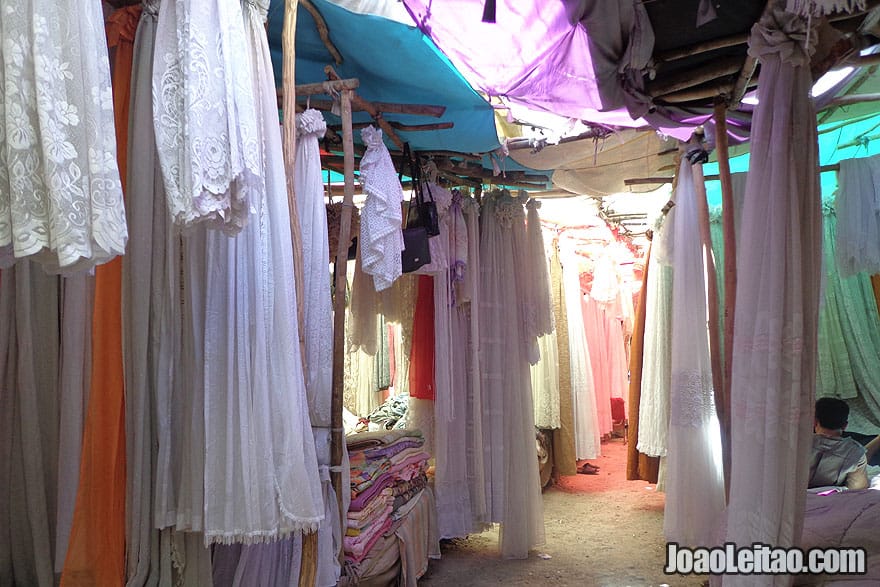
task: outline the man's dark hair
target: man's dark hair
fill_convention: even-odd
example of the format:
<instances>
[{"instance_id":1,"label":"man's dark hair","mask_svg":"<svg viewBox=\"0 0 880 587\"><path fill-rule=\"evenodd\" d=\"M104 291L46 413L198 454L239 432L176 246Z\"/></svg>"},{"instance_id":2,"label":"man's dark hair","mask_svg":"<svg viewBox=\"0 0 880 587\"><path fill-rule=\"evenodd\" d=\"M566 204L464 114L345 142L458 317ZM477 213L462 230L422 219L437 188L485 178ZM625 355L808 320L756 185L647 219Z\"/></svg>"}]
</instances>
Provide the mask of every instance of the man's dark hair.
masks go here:
<instances>
[{"instance_id":1,"label":"man's dark hair","mask_svg":"<svg viewBox=\"0 0 880 587\"><path fill-rule=\"evenodd\" d=\"M816 401L815 408L815 417L819 424L824 428L831 430L842 430L847 425L849 412L849 408L846 402L841 399L826 397Z\"/></svg>"}]
</instances>

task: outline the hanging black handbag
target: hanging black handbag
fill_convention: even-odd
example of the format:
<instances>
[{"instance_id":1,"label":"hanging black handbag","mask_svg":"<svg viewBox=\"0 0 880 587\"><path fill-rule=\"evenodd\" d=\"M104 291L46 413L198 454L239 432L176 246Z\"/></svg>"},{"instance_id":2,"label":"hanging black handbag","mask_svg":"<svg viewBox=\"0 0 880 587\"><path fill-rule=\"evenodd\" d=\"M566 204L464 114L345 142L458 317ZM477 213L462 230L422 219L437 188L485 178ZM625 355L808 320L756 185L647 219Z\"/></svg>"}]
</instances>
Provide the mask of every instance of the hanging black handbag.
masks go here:
<instances>
[{"instance_id":1,"label":"hanging black handbag","mask_svg":"<svg viewBox=\"0 0 880 587\"><path fill-rule=\"evenodd\" d=\"M423 222L423 216L419 207L418 186L417 172L411 158L408 143L403 147L403 159L400 170L399 178L402 179L404 165L409 164L413 188L413 195L408 203L405 226L403 233L404 248L401 253L402 273L410 273L431 262L428 231ZM412 206L415 199L416 206ZM433 211L436 213L436 206Z\"/></svg>"}]
</instances>

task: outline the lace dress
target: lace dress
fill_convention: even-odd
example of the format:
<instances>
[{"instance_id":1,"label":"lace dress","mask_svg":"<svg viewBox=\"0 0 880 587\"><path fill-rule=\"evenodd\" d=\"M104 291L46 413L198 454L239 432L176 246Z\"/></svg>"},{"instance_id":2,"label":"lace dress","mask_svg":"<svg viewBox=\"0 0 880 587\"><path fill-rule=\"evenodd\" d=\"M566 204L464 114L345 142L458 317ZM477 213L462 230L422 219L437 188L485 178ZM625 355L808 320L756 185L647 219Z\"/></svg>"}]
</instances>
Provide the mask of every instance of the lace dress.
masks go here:
<instances>
[{"instance_id":1,"label":"lace dress","mask_svg":"<svg viewBox=\"0 0 880 587\"><path fill-rule=\"evenodd\" d=\"M186 461L182 464L188 486L181 494L189 494L193 508L187 511L178 508L178 529L204 529L205 543L258 543L276 540L303 530L316 530L325 515L314 439L311 431L297 326L292 254L286 188L272 66L264 26L267 4L247 2L244 6L247 42L236 68L253 73L248 93L256 98L257 140L260 181L249 202L254 211L246 227L234 238L203 224L192 228L185 242L188 333L192 384L189 412L195 433L189 439L192 469L198 470L198 458L204 458L203 475L191 475ZM202 509L197 509L200 489L204 488ZM200 414L204 432L198 430Z\"/></svg>"},{"instance_id":2,"label":"lace dress","mask_svg":"<svg viewBox=\"0 0 880 587\"><path fill-rule=\"evenodd\" d=\"M382 131L371 126L362 130L361 134L367 149L360 163L361 182L367 197L361 213L361 227L359 243L364 272L373 276L376 291L380 292L389 287L402 273L400 253L403 249L403 238L401 228L402 218L401 203L403 199L403 192L387 148L383 142Z\"/></svg>"},{"instance_id":3,"label":"lace dress","mask_svg":"<svg viewBox=\"0 0 880 587\"><path fill-rule=\"evenodd\" d=\"M153 84L154 121L158 152L166 190L169 210L176 224L187 226L204 222L233 234L241 230L246 223L253 204L251 199L260 188L262 165L251 70L240 62L250 52L241 9L237 2L214 0L162 0L157 24Z\"/></svg>"},{"instance_id":4,"label":"lace dress","mask_svg":"<svg viewBox=\"0 0 880 587\"><path fill-rule=\"evenodd\" d=\"M3 4L0 25L3 53L0 63L0 82L6 90L0 93L0 193L0 263L7 266L18 258L33 256L49 270L69 273L105 262L124 251L128 235L116 154L114 124L109 65L100 3L69 0L24 0Z\"/></svg>"}]
</instances>

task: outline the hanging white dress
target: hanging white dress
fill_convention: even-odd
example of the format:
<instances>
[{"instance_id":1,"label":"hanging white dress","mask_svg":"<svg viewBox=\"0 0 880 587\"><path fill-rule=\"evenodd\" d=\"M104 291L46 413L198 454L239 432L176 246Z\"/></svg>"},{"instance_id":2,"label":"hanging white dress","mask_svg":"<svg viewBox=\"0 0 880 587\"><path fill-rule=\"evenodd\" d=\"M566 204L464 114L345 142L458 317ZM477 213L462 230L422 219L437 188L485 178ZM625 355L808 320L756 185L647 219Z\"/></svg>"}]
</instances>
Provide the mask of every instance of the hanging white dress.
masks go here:
<instances>
[{"instance_id":1,"label":"hanging white dress","mask_svg":"<svg viewBox=\"0 0 880 587\"><path fill-rule=\"evenodd\" d=\"M661 226L655 229L651 251L645 295L646 311L639 417L637 450L649 456L665 457L667 453L671 356L672 285L671 244L674 222L674 216L666 216Z\"/></svg>"},{"instance_id":2,"label":"hanging white dress","mask_svg":"<svg viewBox=\"0 0 880 587\"><path fill-rule=\"evenodd\" d=\"M296 116L297 136L294 180L302 239L304 267L305 273L303 277L305 345L306 382L311 420L314 425L329 426L332 377L333 340L332 309L330 290L331 281L327 258L329 243L319 147L318 141L326 130L326 124L321 113L312 108Z\"/></svg>"},{"instance_id":3,"label":"hanging white dress","mask_svg":"<svg viewBox=\"0 0 880 587\"><path fill-rule=\"evenodd\" d=\"M49 270L71 272L105 262L124 251L128 234L117 162L109 64L101 3L70 0L4 0L0 5L0 39L4 39L0 65L0 85L6 89L0 95L0 264L8 266L14 259L33 256Z\"/></svg>"},{"instance_id":4,"label":"hanging white dress","mask_svg":"<svg viewBox=\"0 0 880 587\"><path fill-rule=\"evenodd\" d=\"M389 287L402 274L401 255L403 248L401 201L403 201L403 192L389 152L382 139L382 131L371 126L363 129L361 135L367 148L360 164L361 183L367 196L361 214L361 228L359 242L364 272L373 276L376 291L380 292Z\"/></svg>"},{"instance_id":5,"label":"hanging white dress","mask_svg":"<svg viewBox=\"0 0 880 587\"><path fill-rule=\"evenodd\" d=\"M805 45L805 40L819 37L804 19L794 18L774 1L752 30L748 50L761 64L760 102L753 115L751 155L738 238L737 265L751 270L738 272L731 381L731 474L726 539L739 544L765 543L781 547L799 546L805 506L815 394L817 359L817 329L821 275L822 226L818 166L818 143L814 121L815 114L809 93L812 83L810 67L812 48ZM724 586L755 585L754 577L724 576ZM790 577L763 577L760 584L788 585Z\"/></svg>"},{"instance_id":6,"label":"hanging white dress","mask_svg":"<svg viewBox=\"0 0 880 587\"><path fill-rule=\"evenodd\" d=\"M250 68L242 66L242 61L249 52L241 9L238 2L226 0L162 0L158 18L153 79L153 96L156 138L170 212L175 223L184 226L205 222L234 234L245 225L253 208L251 198L259 197L262 168L261 154Z\"/></svg>"},{"instance_id":7,"label":"hanging white dress","mask_svg":"<svg viewBox=\"0 0 880 587\"><path fill-rule=\"evenodd\" d=\"M572 408L574 420L575 442L575 454L578 459L594 459L601 455L601 435L590 353L585 328L581 290L578 266L578 256L575 250L575 243L569 238L559 239L560 256L563 266L563 284L568 325L569 354L571 378Z\"/></svg>"},{"instance_id":8,"label":"hanging white dress","mask_svg":"<svg viewBox=\"0 0 880 587\"><path fill-rule=\"evenodd\" d=\"M664 513L664 533L668 540L692 547L711 544L725 504L724 485L720 446L720 430L715 412L707 323L707 309L705 272L697 209L697 199L690 162L684 157L680 167L675 206L669 214L675 214L673 264L674 269L671 350L670 410L666 480L666 503Z\"/></svg>"},{"instance_id":9,"label":"hanging white dress","mask_svg":"<svg viewBox=\"0 0 880 587\"><path fill-rule=\"evenodd\" d=\"M526 558L531 547L542 544L544 539L543 513L535 443L534 419L529 370L529 354L535 345L535 338L524 331L525 311L520 305L526 292L524 268L520 260L527 254L524 201L513 197L507 192L495 191L484 198L480 247L481 279L480 352L484 455L486 470L486 496L491 519L501 523L501 553L508 558Z\"/></svg>"},{"instance_id":10,"label":"hanging white dress","mask_svg":"<svg viewBox=\"0 0 880 587\"><path fill-rule=\"evenodd\" d=\"M187 240L188 274L193 308L187 314L192 316L194 364L204 370L194 373L193 405L203 396L204 517L188 519L194 529L201 522L206 543L256 543L276 540L301 530L314 531L325 515L314 441L311 431L299 343L287 197L272 66L263 26L267 4L248 5L245 17L249 18L247 43L237 68L252 73L253 84L247 89L255 100L260 169L256 176L264 179L251 194L252 214L245 227L235 238L202 225L193 228Z\"/></svg>"}]
</instances>

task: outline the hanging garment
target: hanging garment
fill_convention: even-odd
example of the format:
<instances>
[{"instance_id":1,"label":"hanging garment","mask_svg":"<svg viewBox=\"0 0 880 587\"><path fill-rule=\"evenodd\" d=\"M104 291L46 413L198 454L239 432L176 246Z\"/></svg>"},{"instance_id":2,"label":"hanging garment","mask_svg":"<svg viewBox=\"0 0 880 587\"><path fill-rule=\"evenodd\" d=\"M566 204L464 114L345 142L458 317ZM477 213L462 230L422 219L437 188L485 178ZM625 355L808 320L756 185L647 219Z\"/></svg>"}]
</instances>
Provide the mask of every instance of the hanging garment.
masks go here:
<instances>
[{"instance_id":1,"label":"hanging garment","mask_svg":"<svg viewBox=\"0 0 880 587\"><path fill-rule=\"evenodd\" d=\"M639 430L641 391L644 356L644 339L645 335L647 282L650 274L651 245L650 243L644 259L644 265L638 305L635 315L630 361L630 380L627 417L628 427L626 431L627 457L627 480L644 480L650 483L656 483L658 479L659 459L642 453L637 449Z\"/></svg>"},{"instance_id":2,"label":"hanging garment","mask_svg":"<svg viewBox=\"0 0 880 587\"><path fill-rule=\"evenodd\" d=\"M529 371L529 353L535 345L535 338L524 331L524 310L521 305L525 292L525 268L521 261L527 254L524 202L505 191L496 191L484 196L480 250L481 277L480 298L480 353L484 459L486 467L486 494L490 520L501 523L501 553L508 558L526 558L531 547L542 544L544 539L543 512L535 444L534 420Z\"/></svg>"},{"instance_id":3,"label":"hanging garment","mask_svg":"<svg viewBox=\"0 0 880 587\"><path fill-rule=\"evenodd\" d=\"M184 226L205 222L234 235L246 224L261 190L263 164L257 116L251 69L241 62L250 52L239 2L220 0L161 0L157 29L153 78L153 99L157 145L170 212L175 223Z\"/></svg>"},{"instance_id":4,"label":"hanging garment","mask_svg":"<svg viewBox=\"0 0 880 587\"><path fill-rule=\"evenodd\" d=\"M805 47L804 38L817 39L816 31L808 32L805 21L788 15L775 0L752 30L748 49L761 63L760 101L753 116L751 154L738 241L737 265L751 270L738 273L731 382L731 466L734 473L731 477L726 540L739 544L763 543L787 547L799 545L804 512L816 376L816 344L821 266L821 216L815 124L800 124L816 118L809 95L811 84L809 47ZM724 576L724 586L754 585L752 577ZM765 584L787 585L789 577L769 578Z\"/></svg>"},{"instance_id":5,"label":"hanging garment","mask_svg":"<svg viewBox=\"0 0 880 587\"><path fill-rule=\"evenodd\" d=\"M361 227L359 245L362 251L363 270L373 276L377 293L387 289L402 273L400 254L403 249L401 201L403 201L403 192L389 152L382 139L382 131L371 126L363 129L360 134L367 148L360 165L361 181L367 197L361 214Z\"/></svg>"},{"instance_id":6,"label":"hanging garment","mask_svg":"<svg viewBox=\"0 0 880 587\"><path fill-rule=\"evenodd\" d=\"M183 416L203 419L203 436L196 422L183 460L204 458L202 479L184 476L190 510L178 507L178 529L204 529L205 543L259 543L282 538L298 531L315 531L325 515L314 441L311 431L299 343L287 197L274 82L267 41L262 31L268 5L248 3L249 32L239 68L252 72L253 84L246 90L256 99L259 154L256 160L262 164L255 176L263 179L251 194L252 218L234 239L203 224L192 228L186 239L184 255L189 327L184 356L192 366L191 406ZM202 510L195 509L201 496L203 500ZM201 441L202 456L196 452Z\"/></svg>"},{"instance_id":7,"label":"hanging garment","mask_svg":"<svg viewBox=\"0 0 880 587\"><path fill-rule=\"evenodd\" d=\"M554 429L560 427L559 410L559 369L557 343L551 296L548 263L544 247L544 241L539 214L540 200L530 199L527 205L527 233L529 252L528 261L533 264L532 274L536 277L532 282L531 293L527 302L528 327L538 338L539 361L530 368L531 373L536 426L543 429Z\"/></svg>"},{"instance_id":8,"label":"hanging garment","mask_svg":"<svg viewBox=\"0 0 880 587\"><path fill-rule=\"evenodd\" d=\"M92 328L93 349L90 400L83 435L83 451L75 512L61 581L61 585L78 585L90 580L97 584L123 584L125 579L126 513L127 484L126 477L127 445L126 441L125 380L123 365L122 258L117 258L95 270L95 310ZM130 109L134 35L141 8L133 6L115 12L107 22L108 44L115 49L113 62L112 87L119 171L122 175L122 188L126 186L129 114Z\"/></svg>"},{"instance_id":9,"label":"hanging garment","mask_svg":"<svg viewBox=\"0 0 880 587\"><path fill-rule=\"evenodd\" d=\"M432 276L421 275L419 279L418 292L414 312L412 336L413 340L410 358L409 381L409 392L411 397L419 399L435 400L435 301L434 290L436 286Z\"/></svg>"},{"instance_id":10,"label":"hanging garment","mask_svg":"<svg viewBox=\"0 0 880 587\"><path fill-rule=\"evenodd\" d=\"M848 429L868 433L876 431L876 423L880 418L880 383L874 375L880 371L880 321L869 277L863 272L844 278L834 260L839 224L832 209L826 205L824 212L824 263L825 277L824 300L819 313L818 340L818 397L829 396L847 399L850 409Z\"/></svg>"},{"instance_id":11,"label":"hanging garment","mask_svg":"<svg viewBox=\"0 0 880 587\"><path fill-rule=\"evenodd\" d=\"M639 414L638 438L637 451L650 456L665 457L667 453L671 360L672 304L672 244L675 220L674 215L667 215L662 221L662 225L655 229L645 291L646 307L644 353Z\"/></svg>"},{"instance_id":12,"label":"hanging garment","mask_svg":"<svg viewBox=\"0 0 880 587\"><path fill-rule=\"evenodd\" d=\"M191 392L184 384L181 354L181 262L180 237L168 211L160 165L157 158L151 94L154 46L159 0L145 1L134 42L131 90L130 134L138 139L129 144L128 159L139 163L128 167L126 189L131 237L123 263L122 286L123 330L126 400L126 451L127 481L126 504L126 586L137 587L145 585L208 584L210 580L210 551L204 547L202 534L172 531L177 519L177 483L182 471L182 430L191 428L189 421L184 429L182 414ZM192 477L203 476L203 467L185 471Z\"/></svg>"},{"instance_id":13,"label":"hanging garment","mask_svg":"<svg viewBox=\"0 0 880 587\"><path fill-rule=\"evenodd\" d=\"M880 273L880 191L876 188L880 177L880 157L874 157L842 160L840 164L839 185L835 201L838 226L836 241L836 259L843 277L847 277L859 272Z\"/></svg>"},{"instance_id":14,"label":"hanging garment","mask_svg":"<svg viewBox=\"0 0 880 587\"><path fill-rule=\"evenodd\" d=\"M0 584L51 587L56 584L53 568L53 554L59 446L59 400L58 393L59 343L59 278L47 275L40 266L28 260L22 260L0 274L0 425L0 485L0 572ZM81 341L88 326L80 314L67 315L68 325L79 332L72 344ZM82 382L70 380L75 386Z\"/></svg>"},{"instance_id":15,"label":"hanging garment","mask_svg":"<svg viewBox=\"0 0 880 587\"><path fill-rule=\"evenodd\" d=\"M24 0L13 5L4 3L0 35L4 40L4 62L0 72L0 83L16 91L5 91L0 109L0 123L5 129L0 135L0 264L7 266L15 259L33 256L49 270L70 273L105 262L124 251L128 236L116 152L116 136L106 130L114 127L110 77L101 6L96 2L82 3L71 0Z\"/></svg>"},{"instance_id":16,"label":"hanging garment","mask_svg":"<svg viewBox=\"0 0 880 587\"><path fill-rule=\"evenodd\" d=\"M554 431L553 440L554 467L560 475L572 475L577 474L575 442L575 431L573 407L572 374L567 312L564 293L563 270L560 260L558 241L554 239L551 250L550 271L554 316L556 327L559 370L560 429Z\"/></svg>"},{"instance_id":17,"label":"hanging garment","mask_svg":"<svg viewBox=\"0 0 880 587\"><path fill-rule=\"evenodd\" d=\"M329 426L332 379L333 337L332 308L330 292L331 278L329 272L326 252L329 246L326 213L319 147L318 142L326 130L326 124L320 112L312 108L296 116L297 133L294 181L302 239L304 266L305 273L303 277L305 346L306 386L312 425Z\"/></svg>"},{"instance_id":18,"label":"hanging garment","mask_svg":"<svg viewBox=\"0 0 880 587\"><path fill-rule=\"evenodd\" d=\"M467 454L468 482L473 524L478 526L485 525L489 522L485 480L485 470L482 421L483 399L479 356L481 352L480 338L480 285L481 281L480 236L479 230L480 218L480 206L474 198L468 197L462 199L461 205L466 227L467 241L467 270L460 281L456 282L456 304L460 313L466 313L468 318L467 344L457 348L456 356L465 351L466 390Z\"/></svg>"},{"instance_id":19,"label":"hanging garment","mask_svg":"<svg viewBox=\"0 0 880 587\"><path fill-rule=\"evenodd\" d=\"M563 284L567 317L572 408L574 428L575 454L577 459L594 459L601 455L601 429L599 425L597 399L593 374L592 349L589 345L585 330L585 322L583 298L581 292L578 269L578 260L574 242L568 238L562 238L559 244L563 270ZM596 353L601 348L597 346Z\"/></svg>"},{"instance_id":20,"label":"hanging garment","mask_svg":"<svg viewBox=\"0 0 880 587\"><path fill-rule=\"evenodd\" d=\"M683 157L675 197L676 205L669 213L675 215L673 255L671 358L668 443L668 454L666 464L666 503L664 513L664 533L668 540L692 547L711 544L725 504L724 482L720 443L720 429L715 411L707 322L706 286L702 244L700 238L697 197L690 162Z\"/></svg>"}]
</instances>

